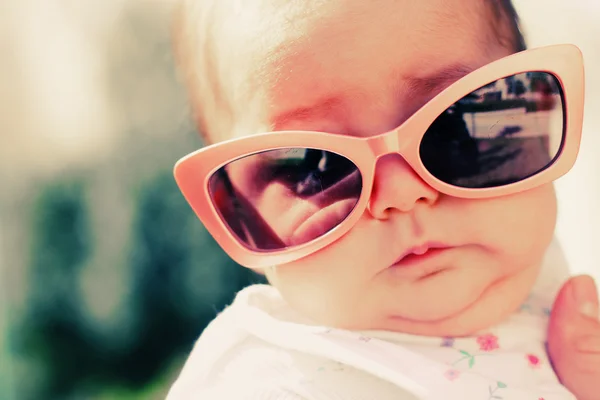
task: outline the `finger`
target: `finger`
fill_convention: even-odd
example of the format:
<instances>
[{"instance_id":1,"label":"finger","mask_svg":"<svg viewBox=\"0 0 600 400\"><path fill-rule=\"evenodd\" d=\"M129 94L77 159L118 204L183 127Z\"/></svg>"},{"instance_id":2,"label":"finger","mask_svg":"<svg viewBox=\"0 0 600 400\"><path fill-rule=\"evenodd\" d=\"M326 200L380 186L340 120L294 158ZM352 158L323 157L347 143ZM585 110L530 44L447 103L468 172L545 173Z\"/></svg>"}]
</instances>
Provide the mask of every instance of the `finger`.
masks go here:
<instances>
[{"instance_id":1,"label":"finger","mask_svg":"<svg viewBox=\"0 0 600 400\"><path fill-rule=\"evenodd\" d=\"M562 287L555 301L550 319L548 335L548 350L555 370L561 382L581 400L587 400L595 397L600 383L600 311L597 289L593 278L585 275L572 278Z\"/></svg>"}]
</instances>

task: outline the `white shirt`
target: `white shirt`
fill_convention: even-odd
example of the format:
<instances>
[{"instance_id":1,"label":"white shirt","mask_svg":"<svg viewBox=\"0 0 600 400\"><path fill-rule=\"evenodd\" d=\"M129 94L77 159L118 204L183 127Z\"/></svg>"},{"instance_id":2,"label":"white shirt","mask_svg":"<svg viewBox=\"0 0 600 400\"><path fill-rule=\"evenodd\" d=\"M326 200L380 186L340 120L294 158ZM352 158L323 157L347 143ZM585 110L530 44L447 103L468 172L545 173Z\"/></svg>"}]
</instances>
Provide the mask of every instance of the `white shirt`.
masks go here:
<instances>
[{"instance_id":1,"label":"white shirt","mask_svg":"<svg viewBox=\"0 0 600 400\"><path fill-rule=\"evenodd\" d=\"M520 310L501 324L471 337L461 338L437 338L382 331L347 331L310 324L287 305L275 288L267 285L253 285L239 292L234 302L214 319L198 340L179 377L169 392L167 400L272 400L375 400L454 399L459 400L577 400L558 382L545 352L546 329L551 305L560 286L568 274L565 261L558 244L554 242L547 252L540 277L528 300Z\"/></svg>"}]
</instances>

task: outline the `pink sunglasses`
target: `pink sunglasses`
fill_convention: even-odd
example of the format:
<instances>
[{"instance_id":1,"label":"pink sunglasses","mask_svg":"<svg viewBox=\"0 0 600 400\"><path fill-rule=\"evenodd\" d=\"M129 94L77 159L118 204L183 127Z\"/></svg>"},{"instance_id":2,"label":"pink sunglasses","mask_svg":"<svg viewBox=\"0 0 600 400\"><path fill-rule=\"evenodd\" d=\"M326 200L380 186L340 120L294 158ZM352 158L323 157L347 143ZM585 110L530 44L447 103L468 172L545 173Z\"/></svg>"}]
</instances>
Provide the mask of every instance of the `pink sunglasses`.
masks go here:
<instances>
[{"instance_id":1,"label":"pink sunglasses","mask_svg":"<svg viewBox=\"0 0 600 400\"><path fill-rule=\"evenodd\" d=\"M291 131L266 133L231 140L206 147L183 158L175 165L174 174L181 191L197 215L222 248L238 263L250 268L260 268L294 261L313 253L332 243L351 229L367 208L371 193L377 160L386 154L398 153L425 183L440 193L467 199L480 199L518 193L555 180L571 169L577 157L582 129L584 90L583 60L579 49L572 45L556 45L522 52L497 60L469 74L444 90L397 128L376 136L361 138L321 132Z\"/></svg>"}]
</instances>

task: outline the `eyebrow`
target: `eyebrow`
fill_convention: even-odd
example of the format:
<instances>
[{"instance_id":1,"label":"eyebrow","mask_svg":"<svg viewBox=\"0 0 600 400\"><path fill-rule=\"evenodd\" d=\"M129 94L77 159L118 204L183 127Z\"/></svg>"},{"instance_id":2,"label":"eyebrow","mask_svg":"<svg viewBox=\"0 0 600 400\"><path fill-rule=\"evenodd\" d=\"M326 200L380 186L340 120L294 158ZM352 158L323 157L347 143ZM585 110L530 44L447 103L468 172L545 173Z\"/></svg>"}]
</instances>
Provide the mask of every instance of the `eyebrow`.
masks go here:
<instances>
[{"instance_id":1,"label":"eyebrow","mask_svg":"<svg viewBox=\"0 0 600 400\"><path fill-rule=\"evenodd\" d=\"M297 121L308 120L315 117L317 115L325 115L329 113L334 109L340 106L342 99L347 97L349 92L341 92L334 95L329 95L315 101L312 105L295 108L291 110L280 113L273 120L274 126L281 126L292 121Z\"/></svg>"},{"instance_id":2,"label":"eyebrow","mask_svg":"<svg viewBox=\"0 0 600 400\"><path fill-rule=\"evenodd\" d=\"M436 93L473 71L475 69L464 64L458 63L443 68L427 76L418 77L412 76L404 76L399 74L393 79L395 84L399 81L409 97L432 93ZM291 121L297 121L308 120L318 115L325 115L341 105L344 99L350 96L357 96L356 91L342 91L342 92L328 95L316 101L311 105L295 108L278 114L273 120L273 126L282 126Z\"/></svg>"},{"instance_id":3,"label":"eyebrow","mask_svg":"<svg viewBox=\"0 0 600 400\"><path fill-rule=\"evenodd\" d=\"M439 91L472 72L474 68L462 63L457 63L443 68L428 76L420 77L401 77L407 84L407 89L410 95L411 94L434 93Z\"/></svg>"}]
</instances>

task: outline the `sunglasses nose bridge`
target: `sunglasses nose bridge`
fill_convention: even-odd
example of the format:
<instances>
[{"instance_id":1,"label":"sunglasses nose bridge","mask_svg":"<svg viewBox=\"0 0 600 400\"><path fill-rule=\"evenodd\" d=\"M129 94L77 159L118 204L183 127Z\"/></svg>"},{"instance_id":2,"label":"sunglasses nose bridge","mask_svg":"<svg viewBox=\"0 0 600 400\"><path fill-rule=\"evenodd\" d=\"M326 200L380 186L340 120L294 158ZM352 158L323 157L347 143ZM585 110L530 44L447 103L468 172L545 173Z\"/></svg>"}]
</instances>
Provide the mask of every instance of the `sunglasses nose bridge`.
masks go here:
<instances>
[{"instance_id":1,"label":"sunglasses nose bridge","mask_svg":"<svg viewBox=\"0 0 600 400\"><path fill-rule=\"evenodd\" d=\"M392 153L400 153L400 147L397 135L392 132L383 135L379 135L368 139L368 143L372 153L375 158L379 158L385 155Z\"/></svg>"}]
</instances>

